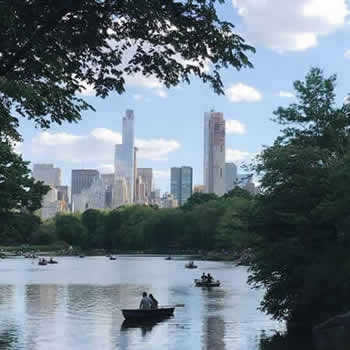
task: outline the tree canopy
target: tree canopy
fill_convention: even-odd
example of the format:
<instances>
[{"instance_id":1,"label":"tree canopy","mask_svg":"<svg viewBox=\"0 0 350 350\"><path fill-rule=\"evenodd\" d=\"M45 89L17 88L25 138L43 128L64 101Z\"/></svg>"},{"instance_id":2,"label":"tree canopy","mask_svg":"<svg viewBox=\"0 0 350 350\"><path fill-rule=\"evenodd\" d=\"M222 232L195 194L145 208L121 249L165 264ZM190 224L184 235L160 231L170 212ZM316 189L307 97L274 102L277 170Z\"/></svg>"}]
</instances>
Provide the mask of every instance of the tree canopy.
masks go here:
<instances>
[{"instance_id":1,"label":"tree canopy","mask_svg":"<svg viewBox=\"0 0 350 350\"><path fill-rule=\"evenodd\" d=\"M348 179L350 140L349 130L350 124L350 107L348 103L337 106L335 98L336 76L324 77L320 68L313 68L307 75L304 81L296 81L294 85L297 101L285 108L281 107L274 112L277 122L284 126L281 136L277 138L273 145L265 149L259 157L257 168L261 175L261 193L257 197L251 228L258 236L254 249L255 253L251 272L250 281L257 286L264 286L266 291L262 304L262 309L277 319L287 320L289 324L298 323L309 327L349 308L350 304L347 296L350 291L348 280L348 268L350 261L346 252L349 248L349 225L350 219Z\"/></svg>"},{"instance_id":2,"label":"tree canopy","mask_svg":"<svg viewBox=\"0 0 350 350\"><path fill-rule=\"evenodd\" d=\"M255 51L240 36L234 33L232 24L219 18L215 6L224 0L187 0L179 2L174 0L65 0L61 1L49 0L15 0L0 2L0 115L2 123L1 129L7 128L12 134L16 134L15 128L18 124L17 114L35 121L40 127L49 127L52 122L60 124L64 121L76 121L80 119L82 111L92 107L77 94L88 84L96 91L96 96L105 97L112 91L125 92L126 76L140 73L147 77L154 76L167 87L173 86L182 81L189 82L191 73L205 82L209 82L217 93L223 93L223 86L219 71L223 68L233 68L253 67L245 53ZM211 63L211 70L205 69Z\"/></svg>"}]
</instances>

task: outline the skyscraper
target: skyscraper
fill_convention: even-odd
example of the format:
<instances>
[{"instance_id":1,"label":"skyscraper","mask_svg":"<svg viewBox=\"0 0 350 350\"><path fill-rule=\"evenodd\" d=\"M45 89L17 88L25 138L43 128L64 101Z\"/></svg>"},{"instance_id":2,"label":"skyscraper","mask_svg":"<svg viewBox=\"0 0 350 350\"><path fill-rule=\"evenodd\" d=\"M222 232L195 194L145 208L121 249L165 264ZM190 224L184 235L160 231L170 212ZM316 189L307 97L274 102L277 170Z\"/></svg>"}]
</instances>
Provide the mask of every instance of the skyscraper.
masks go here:
<instances>
[{"instance_id":1,"label":"skyscraper","mask_svg":"<svg viewBox=\"0 0 350 350\"><path fill-rule=\"evenodd\" d=\"M225 163L225 191L228 192L232 190L236 186L237 176L237 168L235 164L231 162L232 163Z\"/></svg>"},{"instance_id":2,"label":"skyscraper","mask_svg":"<svg viewBox=\"0 0 350 350\"><path fill-rule=\"evenodd\" d=\"M187 166L182 166L181 168L175 167L171 167L171 193L176 200L177 200L179 205L183 205L186 201L192 194L192 179L193 175L192 168Z\"/></svg>"},{"instance_id":3,"label":"skyscraper","mask_svg":"<svg viewBox=\"0 0 350 350\"><path fill-rule=\"evenodd\" d=\"M93 169L76 169L72 170L72 180L71 178L72 184L71 189L72 199L75 194L77 194L81 193L83 189L86 189L90 187L96 177L99 177L99 173L97 170Z\"/></svg>"},{"instance_id":4,"label":"skyscraper","mask_svg":"<svg viewBox=\"0 0 350 350\"><path fill-rule=\"evenodd\" d=\"M178 201L179 205L181 205L180 201L181 197L181 168L177 167L172 167L171 170L170 188L170 192L173 197Z\"/></svg>"},{"instance_id":5,"label":"skyscraper","mask_svg":"<svg viewBox=\"0 0 350 350\"><path fill-rule=\"evenodd\" d=\"M126 184L126 197L123 195L127 203L132 203L134 198L134 161L135 157L134 140L134 114L133 110L126 110L126 115L123 119L122 132L122 144L117 144L115 147L115 177L119 184L124 182L118 181L123 178ZM115 192L119 194L119 191Z\"/></svg>"},{"instance_id":6,"label":"skyscraper","mask_svg":"<svg viewBox=\"0 0 350 350\"><path fill-rule=\"evenodd\" d=\"M225 122L223 113L211 111L204 114L204 165L203 163L205 192L208 193L214 193L220 196L225 193Z\"/></svg>"},{"instance_id":7,"label":"skyscraper","mask_svg":"<svg viewBox=\"0 0 350 350\"><path fill-rule=\"evenodd\" d=\"M33 167L33 176L35 180L39 181L43 181L45 185L56 187L61 185L61 169L59 168L54 168L53 164L34 164Z\"/></svg>"},{"instance_id":8,"label":"skyscraper","mask_svg":"<svg viewBox=\"0 0 350 350\"><path fill-rule=\"evenodd\" d=\"M137 171L137 175L140 179L141 177L141 182L144 186L144 190L143 188L144 193L145 203L151 203L151 194L153 186L153 172L152 168L138 168Z\"/></svg>"}]
</instances>

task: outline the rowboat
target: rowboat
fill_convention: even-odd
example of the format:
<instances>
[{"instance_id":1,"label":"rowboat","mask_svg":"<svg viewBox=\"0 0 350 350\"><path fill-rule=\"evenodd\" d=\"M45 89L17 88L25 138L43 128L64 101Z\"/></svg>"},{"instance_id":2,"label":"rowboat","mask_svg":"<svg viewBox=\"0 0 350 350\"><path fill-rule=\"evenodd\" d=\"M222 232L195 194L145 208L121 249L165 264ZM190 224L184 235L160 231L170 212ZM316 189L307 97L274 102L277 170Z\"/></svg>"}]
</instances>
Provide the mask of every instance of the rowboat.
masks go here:
<instances>
[{"instance_id":1,"label":"rowboat","mask_svg":"<svg viewBox=\"0 0 350 350\"><path fill-rule=\"evenodd\" d=\"M201 279L195 279L194 282L195 282L195 286L200 287L218 287L220 286L220 282L219 280L210 282L206 281L202 281Z\"/></svg>"},{"instance_id":2,"label":"rowboat","mask_svg":"<svg viewBox=\"0 0 350 350\"><path fill-rule=\"evenodd\" d=\"M40 261L39 260L38 265L45 266L49 263L48 262L44 260L45 261Z\"/></svg>"},{"instance_id":3,"label":"rowboat","mask_svg":"<svg viewBox=\"0 0 350 350\"><path fill-rule=\"evenodd\" d=\"M164 259L166 260L172 260L171 256L169 256Z\"/></svg>"},{"instance_id":4,"label":"rowboat","mask_svg":"<svg viewBox=\"0 0 350 350\"><path fill-rule=\"evenodd\" d=\"M197 265L191 264L186 264L185 267L190 269L197 268Z\"/></svg>"},{"instance_id":5,"label":"rowboat","mask_svg":"<svg viewBox=\"0 0 350 350\"><path fill-rule=\"evenodd\" d=\"M161 319L169 317L173 315L175 308L176 307L160 307L162 308L152 309L123 309L121 310L123 315L126 320L136 320L140 321L145 320L150 320Z\"/></svg>"},{"instance_id":6,"label":"rowboat","mask_svg":"<svg viewBox=\"0 0 350 350\"><path fill-rule=\"evenodd\" d=\"M51 264L57 264L58 262L54 260L50 260L46 263Z\"/></svg>"},{"instance_id":7,"label":"rowboat","mask_svg":"<svg viewBox=\"0 0 350 350\"><path fill-rule=\"evenodd\" d=\"M111 260L116 260L118 258L111 256L108 258Z\"/></svg>"}]
</instances>

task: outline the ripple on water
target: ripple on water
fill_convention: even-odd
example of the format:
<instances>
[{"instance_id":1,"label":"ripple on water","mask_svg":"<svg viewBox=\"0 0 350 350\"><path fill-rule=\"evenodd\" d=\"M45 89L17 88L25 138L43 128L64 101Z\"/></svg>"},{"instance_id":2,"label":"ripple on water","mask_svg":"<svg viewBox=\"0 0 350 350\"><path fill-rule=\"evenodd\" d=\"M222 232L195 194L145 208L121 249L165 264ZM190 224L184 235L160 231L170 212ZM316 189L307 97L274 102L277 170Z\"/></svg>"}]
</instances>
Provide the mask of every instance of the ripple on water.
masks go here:
<instances>
[{"instance_id":1,"label":"ripple on water","mask_svg":"<svg viewBox=\"0 0 350 350\"><path fill-rule=\"evenodd\" d=\"M279 323L270 320L258 310L261 293L250 290L246 283L247 274L245 268L232 268L228 264L211 262L200 262L201 270L196 272L186 271L183 266L183 261L173 261L165 264L163 258L132 257L120 258L112 263L104 258L88 258L84 259L60 258L59 264L48 269L41 269L27 261L14 259L3 265L0 286L0 349L22 350L31 349L42 350L67 349L88 350L92 349L151 350L203 350L257 349L260 335L262 330L278 329ZM185 304L185 307L176 308L174 316L164 321L146 325L126 325L119 308L137 307L143 291L152 292L161 304ZM212 275L223 282L222 287L209 289L196 288L192 280L203 271L208 272L213 271Z\"/></svg>"}]
</instances>

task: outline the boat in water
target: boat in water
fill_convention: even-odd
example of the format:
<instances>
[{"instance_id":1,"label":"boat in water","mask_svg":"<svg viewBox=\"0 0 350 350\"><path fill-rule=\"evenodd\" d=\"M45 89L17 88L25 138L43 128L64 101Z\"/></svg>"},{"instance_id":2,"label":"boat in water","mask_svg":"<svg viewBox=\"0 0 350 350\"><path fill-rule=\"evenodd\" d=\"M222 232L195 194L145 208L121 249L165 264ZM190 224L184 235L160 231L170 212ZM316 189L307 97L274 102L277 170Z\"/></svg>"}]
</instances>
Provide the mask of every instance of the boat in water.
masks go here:
<instances>
[{"instance_id":1,"label":"boat in water","mask_svg":"<svg viewBox=\"0 0 350 350\"><path fill-rule=\"evenodd\" d=\"M42 266L46 266L48 263L49 262L44 259L40 259L42 260L39 260L38 265Z\"/></svg>"},{"instance_id":2,"label":"boat in water","mask_svg":"<svg viewBox=\"0 0 350 350\"><path fill-rule=\"evenodd\" d=\"M166 260L172 260L171 256L169 256L164 259Z\"/></svg>"},{"instance_id":3,"label":"boat in water","mask_svg":"<svg viewBox=\"0 0 350 350\"><path fill-rule=\"evenodd\" d=\"M189 262L189 263L185 265L185 267L190 269L197 268L197 264L196 266L193 262Z\"/></svg>"},{"instance_id":4,"label":"boat in water","mask_svg":"<svg viewBox=\"0 0 350 350\"><path fill-rule=\"evenodd\" d=\"M123 309L121 310L125 320L132 321L140 321L153 320L157 320L169 317L173 315L174 313L175 307L159 307L161 308L153 309Z\"/></svg>"},{"instance_id":5,"label":"boat in water","mask_svg":"<svg viewBox=\"0 0 350 350\"><path fill-rule=\"evenodd\" d=\"M110 255L109 260L116 260L117 258L113 256L111 256Z\"/></svg>"},{"instance_id":6,"label":"boat in water","mask_svg":"<svg viewBox=\"0 0 350 350\"><path fill-rule=\"evenodd\" d=\"M50 259L47 263L50 264L56 264L59 263L51 258Z\"/></svg>"},{"instance_id":7,"label":"boat in water","mask_svg":"<svg viewBox=\"0 0 350 350\"><path fill-rule=\"evenodd\" d=\"M220 282L219 280L215 281L207 282L209 281L204 281L200 279L194 279L195 285L197 287L218 287L220 286Z\"/></svg>"}]
</instances>

